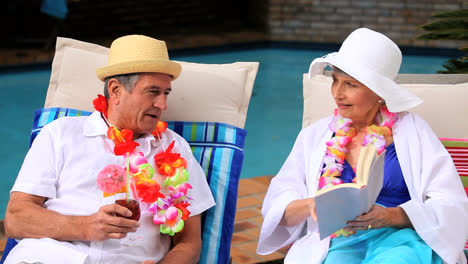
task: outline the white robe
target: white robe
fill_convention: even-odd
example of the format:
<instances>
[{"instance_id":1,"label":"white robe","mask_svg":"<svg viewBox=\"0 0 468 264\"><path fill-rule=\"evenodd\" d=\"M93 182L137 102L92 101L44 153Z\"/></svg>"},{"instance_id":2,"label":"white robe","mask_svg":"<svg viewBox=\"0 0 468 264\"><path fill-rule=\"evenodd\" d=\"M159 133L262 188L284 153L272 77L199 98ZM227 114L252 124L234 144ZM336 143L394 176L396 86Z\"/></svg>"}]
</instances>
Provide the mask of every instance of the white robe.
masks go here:
<instances>
[{"instance_id":1,"label":"white robe","mask_svg":"<svg viewBox=\"0 0 468 264\"><path fill-rule=\"evenodd\" d=\"M427 123L414 113L402 112L393 128L393 138L398 158L411 199L400 205L405 211L419 236L440 256L445 263L467 263L466 258L462 250L468 237L468 199L451 157ZM326 148L325 142L332 137L332 132L328 128L331 117L318 121L301 131L289 156L279 172L272 180L263 203L262 212L264 219L258 245L257 254L269 254L285 246L292 244L284 263L321 263L327 256L330 238L319 240L317 223L310 217L302 223L293 227L287 227L279 225L285 209L289 203L295 200L313 197L316 191Z\"/></svg>"}]
</instances>

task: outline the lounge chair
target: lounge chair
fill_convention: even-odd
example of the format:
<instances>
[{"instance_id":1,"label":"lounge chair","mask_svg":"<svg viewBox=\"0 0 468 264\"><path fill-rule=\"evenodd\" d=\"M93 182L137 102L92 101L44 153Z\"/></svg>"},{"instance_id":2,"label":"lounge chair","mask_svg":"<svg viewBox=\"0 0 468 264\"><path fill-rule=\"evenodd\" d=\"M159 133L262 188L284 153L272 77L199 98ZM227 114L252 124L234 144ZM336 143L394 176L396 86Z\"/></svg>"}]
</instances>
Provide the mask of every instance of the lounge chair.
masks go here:
<instances>
[{"instance_id":1,"label":"lounge chair","mask_svg":"<svg viewBox=\"0 0 468 264\"><path fill-rule=\"evenodd\" d=\"M168 122L170 128L185 138L191 146L195 157L199 162L204 170L217 205L202 214L202 253L199 263L228 263L230 259L230 248L233 231L239 181L244 155L243 149L246 132L244 127L251 94L258 69L259 62L237 62L230 64L202 64L181 62L183 70L179 78L172 83L173 91L168 100L169 109L163 113L163 119ZM44 108L36 110L31 137L31 143L44 125L60 117L67 116L89 115L93 110L92 99L103 92L103 83L98 80L95 75L96 68L106 65L108 49L98 45L65 38L58 38L52 68L51 77ZM1 262L16 243L12 238L8 240Z\"/></svg>"}]
</instances>

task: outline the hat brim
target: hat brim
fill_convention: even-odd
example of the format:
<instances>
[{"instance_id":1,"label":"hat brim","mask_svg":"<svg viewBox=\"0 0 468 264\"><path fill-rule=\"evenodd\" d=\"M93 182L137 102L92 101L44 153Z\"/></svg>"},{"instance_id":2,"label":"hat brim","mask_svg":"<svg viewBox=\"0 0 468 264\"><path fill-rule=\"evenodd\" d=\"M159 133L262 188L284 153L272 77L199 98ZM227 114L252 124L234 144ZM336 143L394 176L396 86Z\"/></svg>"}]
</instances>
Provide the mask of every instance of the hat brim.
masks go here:
<instances>
[{"instance_id":1,"label":"hat brim","mask_svg":"<svg viewBox=\"0 0 468 264\"><path fill-rule=\"evenodd\" d=\"M309 68L309 79L318 74L323 74L324 68L330 64L339 68L363 84L385 100L388 110L395 113L405 111L414 107L422 103L424 101L412 93L408 90L395 83L393 80L379 74L372 69L368 68L364 65L354 62L350 62L341 57L339 53L335 52L321 58L314 59Z\"/></svg>"},{"instance_id":2,"label":"hat brim","mask_svg":"<svg viewBox=\"0 0 468 264\"><path fill-rule=\"evenodd\" d=\"M180 64L176 62L167 60L147 60L143 61L139 61L125 62L117 64L107 66L96 69L96 73L98 78L103 81L108 77L125 74L138 73L150 72L151 73L164 73L172 76L173 80L179 77L182 68Z\"/></svg>"}]
</instances>

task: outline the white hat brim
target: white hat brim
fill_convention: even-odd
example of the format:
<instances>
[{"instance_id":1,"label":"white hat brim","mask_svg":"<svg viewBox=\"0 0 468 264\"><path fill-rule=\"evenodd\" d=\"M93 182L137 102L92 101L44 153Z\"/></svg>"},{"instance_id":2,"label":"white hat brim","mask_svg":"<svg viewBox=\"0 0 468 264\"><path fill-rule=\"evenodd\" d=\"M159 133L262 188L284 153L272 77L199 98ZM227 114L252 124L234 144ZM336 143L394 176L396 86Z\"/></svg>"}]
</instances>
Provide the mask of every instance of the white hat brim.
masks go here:
<instances>
[{"instance_id":1,"label":"white hat brim","mask_svg":"<svg viewBox=\"0 0 468 264\"><path fill-rule=\"evenodd\" d=\"M330 64L339 68L363 84L385 100L388 110L393 113L405 111L414 107L422 103L423 100L404 88L397 84L392 80L379 74L372 69L367 68L365 65L355 62L351 62L342 58L338 52L327 54L329 55L319 58L313 60L310 66L308 75L309 79L318 74L322 74L325 67Z\"/></svg>"}]
</instances>

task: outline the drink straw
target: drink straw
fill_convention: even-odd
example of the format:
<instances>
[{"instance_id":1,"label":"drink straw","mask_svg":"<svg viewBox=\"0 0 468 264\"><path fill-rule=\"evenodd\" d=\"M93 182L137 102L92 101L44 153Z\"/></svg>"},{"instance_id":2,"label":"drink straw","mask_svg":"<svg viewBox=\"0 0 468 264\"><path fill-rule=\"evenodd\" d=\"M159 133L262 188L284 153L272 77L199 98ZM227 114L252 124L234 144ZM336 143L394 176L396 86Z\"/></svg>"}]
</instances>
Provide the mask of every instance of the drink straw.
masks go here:
<instances>
[{"instance_id":1,"label":"drink straw","mask_svg":"<svg viewBox=\"0 0 468 264\"><path fill-rule=\"evenodd\" d=\"M126 175L127 179L126 185L127 184L126 192L125 197L126 195L126 202L129 203L129 199L130 183L130 179L129 174L130 176L129 165L129 153L127 153L127 158L126 163L127 171Z\"/></svg>"},{"instance_id":2,"label":"drink straw","mask_svg":"<svg viewBox=\"0 0 468 264\"><path fill-rule=\"evenodd\" d=\"M157 137L160 143L162 148L163 148L163 152L166 153L165 148L165 146L163 144L160 136L158 132L157 134Z\"/></svg>"}]
</instances>

